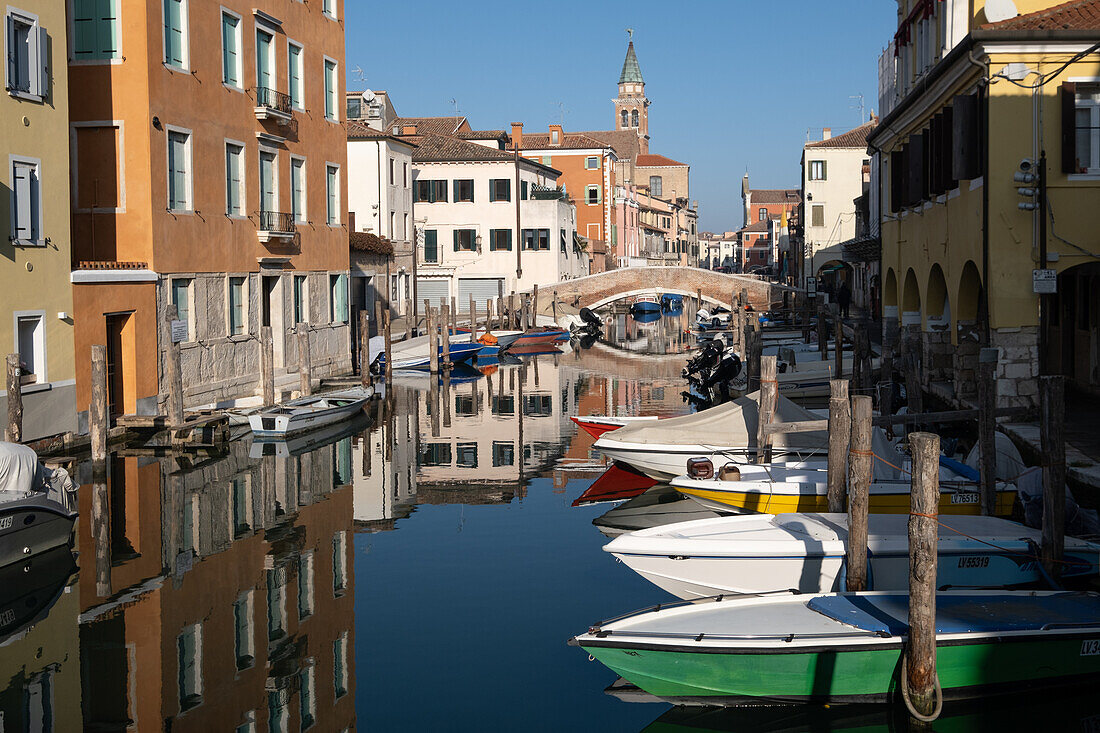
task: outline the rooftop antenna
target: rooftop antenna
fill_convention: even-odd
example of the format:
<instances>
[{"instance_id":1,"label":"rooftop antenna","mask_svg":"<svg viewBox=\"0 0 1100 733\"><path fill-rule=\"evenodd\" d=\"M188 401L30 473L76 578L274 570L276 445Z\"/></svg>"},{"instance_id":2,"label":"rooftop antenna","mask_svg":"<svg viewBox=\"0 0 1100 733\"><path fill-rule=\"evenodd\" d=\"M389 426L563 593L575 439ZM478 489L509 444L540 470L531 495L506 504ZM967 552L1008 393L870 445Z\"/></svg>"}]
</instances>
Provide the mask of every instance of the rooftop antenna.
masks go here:
<instances>
[{"instance_id":1,"label":"rooftop antenna","mask_svg":"<svg viewBox=\"0 0 1100 733\"><path fill-rule=\"evenodd\" d=\"M355 76L355 81L361 82L365 82L367 79L361 67L357 65L352 71Z\"/></svg>"},{"instance_id":2,"label":"rooftop antenna","mask_svg":"<svg viewBox=\"0 0 1100 733\"><path fill-rule=\"evenodd\" d=\"M864 113L865 107L863 94L858 95L849 95L849 100L858 100L858 104L850 105L850 109L859 109L859 123L861 126L864 122Z\"/></svg>"},{"instance_id":3,"label":"rooftop antenna","mask_svg":"<svg viewBox=\"0 0 1100 733\"><path fill-rule=\"evenodd\" d=\"M564 108L564 102L558 102L557 105L559 108L559 116L560 124L564 129L564 117L571 111Z\"/></svg>"},{"instance_id":4,"label":"rooftop antenna","mask_svg":"<svg viewBox=\"0 0 1100 733\"><path fill-rule=\"evenodd\" d=\"M448 101L454 106L455 116L459 115L459 110L457 100L458 99L452 98Z\"/></svg>"}]
</instances>

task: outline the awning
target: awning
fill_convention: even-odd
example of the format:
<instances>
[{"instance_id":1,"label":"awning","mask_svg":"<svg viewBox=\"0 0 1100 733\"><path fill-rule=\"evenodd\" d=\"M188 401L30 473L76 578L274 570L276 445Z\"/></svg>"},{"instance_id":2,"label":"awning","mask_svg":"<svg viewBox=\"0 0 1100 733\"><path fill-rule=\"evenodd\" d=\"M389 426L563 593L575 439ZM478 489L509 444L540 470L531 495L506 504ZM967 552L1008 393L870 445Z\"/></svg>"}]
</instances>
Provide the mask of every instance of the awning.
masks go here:
<instances>
[{"instance_id":1,"label":"awning","mask_svg":"<svg viewBox=\"0 0 1100 733\"><path fill-rule=\"evenodd\" d=\"M880 260L881 254L881 238L873 236L854 238L841 243L844 262L867 262Z\"/></svg>"}]
</instances>

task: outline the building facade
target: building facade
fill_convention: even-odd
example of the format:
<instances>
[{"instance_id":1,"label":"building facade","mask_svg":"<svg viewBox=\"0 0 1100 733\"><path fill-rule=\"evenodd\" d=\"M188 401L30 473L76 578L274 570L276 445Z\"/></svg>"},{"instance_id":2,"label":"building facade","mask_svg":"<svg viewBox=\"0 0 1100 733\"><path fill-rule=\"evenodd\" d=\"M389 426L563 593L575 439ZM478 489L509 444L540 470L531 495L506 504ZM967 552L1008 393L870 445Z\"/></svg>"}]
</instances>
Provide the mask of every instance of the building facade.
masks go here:
<instances>
[{"instance_id":1,"label":"building facade","mask_svg":"<svg viewBox=\"0 0 1100 733\"><path fill-rule=\"evenodd\" d=\"M166 306L175 305L188 333L181 345L184 406L221 404L259 392L260 327L272 327L277 388L297 381L297 323L309 331L313 375L325 376L349 369L348 259L343 7L341 0L327 0L319 7L280 2L201 4L177 0L119 0L112 15L73 16L79 29L68 47L73 169L73 293L76 324L77 408L85 416L91 394L88 354L92 344L107 344L111 414L162 414L167 393L162 383L163 356L170 338Z\"/></svg>"},{"instance_id":2,"label":"building facade","mask_svg":"<svg viewBox=\"0 0 1100 733\"><path fill-rule=\"evenodd\" d=\"M0 301L0 343L3 355L18 352L21 364L21 392L23 404L23 440L32 440L75 429L76 394L73 351L74 325L72 293L68 286L71 246L68 202L70 195L69 150L63 143L68 134L69 94L66 67L67 26L65 0L35 0L10 4L4 7L5 94L0 97L0 159L5 167L0 205L0 231L4 234L0 252L0 280L5 284ZM0 411L6 415L7 392L0 392Z\"/></svg>"},{"instance_id":3,"label":"building facade","mask_svg":"<svg viewBox=\"0 0 1100 733\"><path fill-rule=\"evenodd\" d=\"M1000 405L1035 404L1038 373L1065 373L1078 388L1100 391L1100 328L1095 203L1100 192L1100 139L1096 101L1100 92L1100 62L1095 55L1079 55L1100 40L1100 2L1017 2L1021 16L962 2L923 3L898 1L898 32L879 65L884 118L867 141L876 152L878 170L872 173L881 207L883 317L887 335L897 326L920 358L919 373L925 388L957 402L975 396L977 354L982 344L999 348L997 387ZM1040 270L1053 271L1055 293L1040 295L1036 286ZM1046 238L1039 218L1045 153Z\"/></svg>"}]
</instances>

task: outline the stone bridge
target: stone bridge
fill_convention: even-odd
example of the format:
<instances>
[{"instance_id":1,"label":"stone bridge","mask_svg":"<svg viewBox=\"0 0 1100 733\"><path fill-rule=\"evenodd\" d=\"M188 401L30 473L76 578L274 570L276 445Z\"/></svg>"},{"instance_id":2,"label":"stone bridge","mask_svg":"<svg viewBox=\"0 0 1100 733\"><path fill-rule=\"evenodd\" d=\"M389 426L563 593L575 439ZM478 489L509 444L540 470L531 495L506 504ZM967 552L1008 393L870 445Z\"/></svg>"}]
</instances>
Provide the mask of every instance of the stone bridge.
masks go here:
<instances>
[{"instance_id":1,"label":"stone bridge","mask_svg":"<svg viewBox=\"0 0 1100 733\"><path fill-rule=\"evenodd\" d=\"M796 289L749 276L724 274L705 269L689 267L637 267L617 269L562 282L540 289L540 312L551 298L542 296L549 291L555 292L558 301L579 307L597 308L618 300L638 295L670 293L693 298L701 291L703 302L731 307L731 297L745 289L749 301L756 310L765 310L783 301L784 292L791 292L792 305Z\"/></svg>"}]
</instances>

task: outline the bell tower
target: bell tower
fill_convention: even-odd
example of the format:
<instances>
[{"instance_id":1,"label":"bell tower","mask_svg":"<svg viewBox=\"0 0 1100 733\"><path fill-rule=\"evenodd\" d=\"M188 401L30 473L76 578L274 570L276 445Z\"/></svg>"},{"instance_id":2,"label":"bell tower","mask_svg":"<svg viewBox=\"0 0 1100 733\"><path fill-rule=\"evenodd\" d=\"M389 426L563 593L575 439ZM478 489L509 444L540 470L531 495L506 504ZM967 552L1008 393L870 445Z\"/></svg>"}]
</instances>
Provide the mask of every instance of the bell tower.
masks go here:
<instances>
[{"instance_id":1,"label":"bell tower","mask_svg":"<svg viewBox=\"0 0 1100 733\"><path fill-rule=\"evenodd\" d=\"M618 83L618 96L614 101L616 130L633 130L639 137L640 152L648 155L648 107L650 102L645 95L645 85L632 41L633 29L627 29L630 39L626 55Z\"/></svg>"}]
</instances>

